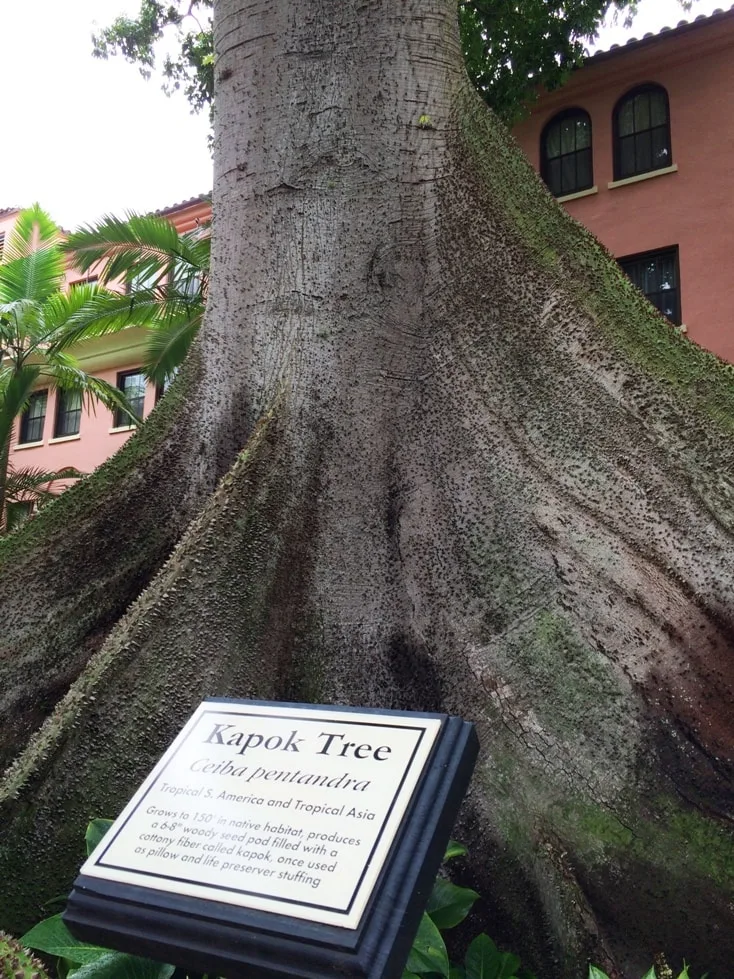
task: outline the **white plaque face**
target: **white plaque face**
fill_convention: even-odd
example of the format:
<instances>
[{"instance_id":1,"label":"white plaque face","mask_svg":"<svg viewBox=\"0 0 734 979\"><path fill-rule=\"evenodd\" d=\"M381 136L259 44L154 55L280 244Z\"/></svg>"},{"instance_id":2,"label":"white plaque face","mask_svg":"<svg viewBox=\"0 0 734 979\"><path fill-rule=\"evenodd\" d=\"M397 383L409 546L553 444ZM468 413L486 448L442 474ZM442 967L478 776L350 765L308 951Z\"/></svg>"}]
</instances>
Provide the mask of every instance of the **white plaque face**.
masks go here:
<instances>
[{"instance_id":1,"label":"white plaque face","mask_svg":"<svg viewBox=\"0 0 734 979\"><path fill-rule=\"evenodd\" d=\"M274 705L270 706L206 701L201 704L82 868L82 874L353 929L357 927L441 726L440 719Z\"/></svg>"}]
</instances>

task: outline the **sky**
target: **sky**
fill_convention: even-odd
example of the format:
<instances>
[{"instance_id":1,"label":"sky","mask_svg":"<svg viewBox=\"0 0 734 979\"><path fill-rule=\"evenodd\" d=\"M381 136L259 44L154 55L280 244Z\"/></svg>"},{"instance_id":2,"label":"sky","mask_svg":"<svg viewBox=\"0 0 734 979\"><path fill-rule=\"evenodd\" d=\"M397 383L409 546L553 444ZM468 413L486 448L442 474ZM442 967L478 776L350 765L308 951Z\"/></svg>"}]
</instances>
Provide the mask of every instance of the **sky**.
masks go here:
<instances>
[{"instance_id":1,"label":"sky","mask_svg":"<svg viewBox=\"0 0 734 979\"><path fill-rule=\"evenodd\" d=\"M146 211L162 208L211 190L211 158L207 144L208 118L192 114L182 93L167 99L157 79L144 80L136 68L117 58L105 61L92 58L91 34L123 13L135 14L138 0L0 0L0 67L3 87L0 101L3 141L0 156L0 207L25 206L37 200L64 228L71 229L109 213L121 214L127 210ZM640 0L640 13L629 31L620 23L606 27L595 47L601 50L618 43L728 5L727 0L698 0L687 14L676 0Z\"/></svg>"}]
</instances>

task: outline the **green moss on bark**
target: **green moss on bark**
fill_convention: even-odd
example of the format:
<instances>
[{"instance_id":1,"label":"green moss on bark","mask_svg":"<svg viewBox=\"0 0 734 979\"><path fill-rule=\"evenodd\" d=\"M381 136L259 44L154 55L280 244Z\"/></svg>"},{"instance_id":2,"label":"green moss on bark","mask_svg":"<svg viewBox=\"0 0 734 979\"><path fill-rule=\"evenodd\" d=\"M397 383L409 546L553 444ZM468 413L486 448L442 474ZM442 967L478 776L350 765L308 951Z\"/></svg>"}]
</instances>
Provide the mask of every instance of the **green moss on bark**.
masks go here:
<instances>
[{"instance_id":1,"label":"green moss on bark","mask_svg":"<svg viewBox=\"0 0 734 979\"><path fill-rule=\"evenodd\" d=\"M462 143L491 196L524 243L529 258L539 268L555 273L579 308L586 309L618 355L674 391L718 429L729 433L734 430L734 368L687 340L650 306L598 240L555 202L502 123L491 114L472 91L464 90L457 100Z\"/></svg>"},{"instance_id":2,"label":"green moss on bark","mask_svg":"<svg viewBox=\"0 0 734 979\"><path fill-rule=\"evenodd\" d=\"M20 757L8 771L0 788L0 814L4 828L0 848L0 875L14 881L13 900L2 909L3 925L19 933L41 913L40 902L70 888L79 858L79 843L89 816L115 816L199 701L207 696L279 697L292 672L294 622L310 623L308 609L287 605L285 588L293 598L293 573L308 581L308 551L300 547L300 567L294 567L292 548L299 539L303 499L307 486L293 469L293 459L273 415L264 421L151 585L118 625Z\"/></svg>"},{"instance_id":3,"label":"green moss on bark","mask_svg":"<svg viewBox=\"0 0 734 979\"><path fill-rule=\"evenodd\" d=\"M20 531L0 541L0 599L4 612L4 627L0 640L0 765L6 764L53 708L102 641L107 631L147 584L169 554L193 512L195 502L187 492L186 480L179 478L186 469L186 454L176 455L185 440L190 418L191 392L198 382L196 357L152 416L121 450L96 471L61 495Z\"/></svg>"},{"instance_id":4,"label":"green moss on bark","mask_svg":"<svg viewBox=\"0 0 734 979\"><path fill-rule=\"evenodd\" d=\"M634 863L640 880L644 879L646 866L668 874L693 893L695 880L712 880L734 899L734 850L728 827L683 805L671 796L659 796L650 800L646 813L631 812L620 799L617 811L578 797L565 799L550 807L551 821L559 835L588 866L600 868L619 867Z\"/></svg>"}]
</instances>

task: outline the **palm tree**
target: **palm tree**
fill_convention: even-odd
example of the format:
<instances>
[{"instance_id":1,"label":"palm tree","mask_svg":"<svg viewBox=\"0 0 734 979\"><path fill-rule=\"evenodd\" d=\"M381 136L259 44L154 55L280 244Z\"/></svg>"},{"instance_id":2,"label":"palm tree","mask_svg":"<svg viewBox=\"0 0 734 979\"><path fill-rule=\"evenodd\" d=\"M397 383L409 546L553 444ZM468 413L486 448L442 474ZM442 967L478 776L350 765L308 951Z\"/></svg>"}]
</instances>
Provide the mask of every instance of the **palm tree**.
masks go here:
<instances>
[{"instance_id":1,"label":"palm tree","mask_svg":"<svg viewBox=\"0 0 734 979\"><path fill-rule=\"evenodd\" d=\"M89 313L123 326L147 327L146 359L142 370L153 383L166 384L184 360L203 318L210 266L210 236L208 224L180 234L170 222L161 217L128 212L125 220L108 215L95 225L88 225L71 234L63 246L76 267L84 272L101 268L100 281L117 289L124 285L124 290L100 295Z\"/></svg>"},{"instance_id":2,"label":"palm tree","mask_svg":"<svg viewBox=\"0 0 734 979\"><path fill-rule=\"evenodd\" d=\"M134 423L135 417L122 392L104 380L89 375L80 368L70 349L80 341L116 328L114 321L101 313L100 305L108 291L92 284L84 284L64 293L66 262L61 246L63 234L46 212L36 204L21 212L5 243L0 264L0 533L7 524L7 503L22 501L43 502L50 494L48 484L56 479L75 478L83 474L70 468L50 473L35 469L14 469L10 462L10 442L15 419L27 409L34 390L42 383L125 412Z\"/></svg>"}]
</instances>

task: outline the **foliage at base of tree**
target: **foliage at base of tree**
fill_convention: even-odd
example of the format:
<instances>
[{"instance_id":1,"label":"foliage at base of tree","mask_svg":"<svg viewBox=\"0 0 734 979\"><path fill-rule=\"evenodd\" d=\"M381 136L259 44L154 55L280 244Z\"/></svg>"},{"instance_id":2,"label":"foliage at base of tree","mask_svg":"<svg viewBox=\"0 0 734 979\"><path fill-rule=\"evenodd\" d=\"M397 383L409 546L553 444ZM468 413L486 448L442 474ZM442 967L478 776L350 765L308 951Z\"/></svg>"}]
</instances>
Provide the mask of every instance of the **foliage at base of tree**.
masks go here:
<instances>
[{"instance_id":1,"label":"foliage at base of tree","mask_svg":"<svg viewBox=\"0 0 734 979\"><path fill-rule=\"evenodd\" d=\"M533 972L522 966L519 956L500 949L490 937L482 932L468 944L462 965L451 961L442 933L463 922L480 896L474 890L454 884L440 873L434 883L403 972L403 979L537 979ZM74 937L64 923L60 913L40 922L28 931L19 942L0 932L0 978L6 975L10 979L45 979L43 968L23 947L27 946L54 958L58 976L70 975L72 971L83 970L83 979L171 979L175 966L89 944ZM112 824L112 820L96 818L89 823L85 836L87 857L92 853ZM675 979L662 952L642 979ZM443 861L467 856L466 847L450 840ZM606 972L590 964L587 979L610 979ZM685 964L677 979L692 979Z\"/></svg>"}]
</instances>

